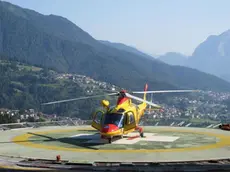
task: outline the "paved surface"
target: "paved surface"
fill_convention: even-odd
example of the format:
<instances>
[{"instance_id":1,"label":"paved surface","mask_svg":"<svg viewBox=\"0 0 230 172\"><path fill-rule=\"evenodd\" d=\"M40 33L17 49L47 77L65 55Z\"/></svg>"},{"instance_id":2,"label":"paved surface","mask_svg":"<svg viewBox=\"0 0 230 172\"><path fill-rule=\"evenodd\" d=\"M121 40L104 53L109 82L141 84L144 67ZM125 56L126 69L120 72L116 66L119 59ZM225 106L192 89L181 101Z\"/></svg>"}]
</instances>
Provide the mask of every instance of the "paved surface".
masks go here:
<instances>
[{"instance_id":1,"label":"paved surface","mask_svg":"<svg viewBox=\"0 0 230 172\"><path fill-rule=\"evenodd\" d=\"M109 145L107 144L101 147L97 147L97 144L94 148L85 146L85 147L78 145L65 146L57 143L60 140L55 140L54 136L59 137L64 135L69 137L86 131L93 128L86 126L82 126L78 127L49 127L20 130L0 131L0 160L2 154L3 157L26 158L51 159L55 159L56 155L61 155L61 160L68 160L74 162L86 162L101 161L138 162L162 162L185 161L198 160L217 159L230 158L230 132L217 129L184 128L182 127L144 127L148 131L154 130L154 133L161 135L165 132L168 137L170 133L174 136L180 135L178 139L172 140L171 143L175 147L163 147L166 143L162 141L156 141L160 148L148 146L146 148L144 143L141 147L137 147L123 143L123 147L115 147L116 144ZM182 133L186 136L193 135L203 135L203 140L208 139L204 142L202 142L202 137L184 137L180 134ZM43 137L45 136L47 141L38 140L38 141L32 139L40 136ZM183 146L178 148L176 142L181 142L183 142ZM194 145L197 141L198 145ZM65 143L67 145L71 144Z\"/></svg>"}]
</instances>

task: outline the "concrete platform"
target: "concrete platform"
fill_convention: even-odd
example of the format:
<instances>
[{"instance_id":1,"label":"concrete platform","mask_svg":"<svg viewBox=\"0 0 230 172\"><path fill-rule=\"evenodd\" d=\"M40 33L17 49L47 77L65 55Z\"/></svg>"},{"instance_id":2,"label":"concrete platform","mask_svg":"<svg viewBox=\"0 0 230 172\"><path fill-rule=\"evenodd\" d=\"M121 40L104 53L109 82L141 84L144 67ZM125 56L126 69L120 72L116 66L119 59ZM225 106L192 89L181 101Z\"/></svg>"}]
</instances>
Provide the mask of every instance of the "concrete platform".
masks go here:
<instances>
[{"instance_id":1,"label":"concrete platform","mask_svg":"<svg viewBox=\"0 0 230 172\"><path fill-rule=\"evenodd\" d=\"M94 142L97 137L94 130L88 126L82 126L78 127L47 127L22 130L0 131L0 159L5 157L20 158L55 159L56 155L61 155L61 158L73 162L92 162L96 161L121 162L164 162L187 161L230 158L230 132L217 129L211 129L180 127L144 127L146 134L146 138L136 138L132 140L127 140L133 136L128 136L122 140L119 140L113 144L100 143ZM87 138L83 138L79 139L79 134L85 136L88 134Z\"/></svg>"}]
</instances>

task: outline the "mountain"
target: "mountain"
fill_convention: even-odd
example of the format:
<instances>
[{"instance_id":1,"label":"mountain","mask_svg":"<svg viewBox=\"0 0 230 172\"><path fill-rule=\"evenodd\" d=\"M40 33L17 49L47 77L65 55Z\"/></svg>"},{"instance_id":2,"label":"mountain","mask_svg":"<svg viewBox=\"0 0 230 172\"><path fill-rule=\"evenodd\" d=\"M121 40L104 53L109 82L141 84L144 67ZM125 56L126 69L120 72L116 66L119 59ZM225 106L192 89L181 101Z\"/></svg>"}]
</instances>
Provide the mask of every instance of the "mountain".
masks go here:
<instances>
[{"instance_id":1,"label":"mountain","mask_svg":"<svg viewBox=\"0 0 230 172\"><path fill-rule=\"evenodd\" d=\"M77 101L67 104L58 104L54 106L41 106L41 103L81 96L87 96L90 94L86 91L94 91L101 95L104 89L101 89L99 85L90 80L84 80L85 76L78 76L77 79L76 75L74 80L70 77L65 77L63 73L58 73L55 71L34 66L29 65L15 61L0 61L0 103L0 107L23 110L28 109L34 109L37 111L41 111L45 113L52 114L54 113L60 115L66 116L67 114L70 116L77 116L83 119L89 119L90 112L92 112L97 108L101 98ZM112 104L115 97L106 97ZM108 84L105 85L109 88ZM101 83L99 80L97 83ZM85 82L88 81L89 83Z\"/></svg>"},{"instance_id":2,"label":"mountain","mask_svg":"<svg viewBox=\"0 0 230 172\"><path fill-rule=\"evenodd\" d=\"M136 54L137 55L150 59L154 59L155 58L151 56L146 54L139 50L134 47L130 46L120 43L114 43L109 41L99 40L100 42L106 45L110 46L119 50L120 50Z\"/></svg>"},{"instance_id":3,"label":"mountain","mask_svg":"<svg viewBox=\"0 0 230 172\"><path fill-rule=\"evenodd\" d=\"M0 0L0 52L3 56L2 57L14 59L34 65L51 68L63 72L69 72L81 74L122 87L135 90L143 89L144 82L149 82L149 89L167 89L182 88L207 89L225 91L230 91L230 84L227 82L214 76L189 68L177 66L171 66L154 59L144 58L143 56L106 45L96 40L86 32L65 18L53 15L43 15L32 10L22 8Z\"/></svg>"},{"instance_id":4,"label":"mountain","mask_svg":"<svg viewBox=\"0 0 230 172\"><path fill-rule=\"evenodd\" d=\"M209 36L206 40L197 47L192 55L188 60L187 65L205 72L210 73L223 78L230 81L230 70L229 66L230 62L230 30L229 30L219 35L213 35Z\"/></svg>"},{"instance_id":5,"label":"mountain","mask_svg":"<svg viewBox=\"0 0 230 172\"><path fill-rule=\"evenodd\" d=\"M169 52L163 55L158 57L157 59L162 61L168 64L172 65L176 65L185 66L186 64L187 58L188 57L179 53L173 52Z\"/></svg>"},{"instance_id":6,"label":"mountain","mask_svg":"<svg viewBox=\"0 0 230 172\"><path fill-rule=\"evenodd\" d=\"M190 57L187 57L178 53L166 53L166 55L160 56L158 59L168 64L175 65L179 65L188 67L200 70L201 71L217 76L230 82L230 71L229 67L230 61L230 30L228 30L219 35L213 35L209 36L206 40L196 47L196 48L193 53Z\"/></svg>"}]
</instances>

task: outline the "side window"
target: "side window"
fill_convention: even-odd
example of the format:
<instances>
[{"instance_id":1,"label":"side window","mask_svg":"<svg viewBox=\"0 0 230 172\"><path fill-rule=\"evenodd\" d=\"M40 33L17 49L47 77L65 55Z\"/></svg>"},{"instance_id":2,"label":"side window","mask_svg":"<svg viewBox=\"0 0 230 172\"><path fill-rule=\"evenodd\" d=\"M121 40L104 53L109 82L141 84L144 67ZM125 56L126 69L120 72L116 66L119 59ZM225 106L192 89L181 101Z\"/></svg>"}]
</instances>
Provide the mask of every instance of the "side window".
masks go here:
<instances>
[{"instance_id":1,"label":"side window","mask_svg":"<svg viewBox=\"0 0 230 172\"><path fill-rule=\"evenodd\" d=\"M126 113L128 114L128 124L131 124L135 122L134 116L135 115L131 112Z\"/></svg>"},{"instance_id":2,"label":"side window","mask_svg":"<svg viewBox=\"0 0 230 172\"><path fill-rule=\"evenodd\" d=\"M102 119L104 113L102 111L98 111L95 113L94 120L95 122L99 124L101 123Z\"/></svg>"}]
</instances>

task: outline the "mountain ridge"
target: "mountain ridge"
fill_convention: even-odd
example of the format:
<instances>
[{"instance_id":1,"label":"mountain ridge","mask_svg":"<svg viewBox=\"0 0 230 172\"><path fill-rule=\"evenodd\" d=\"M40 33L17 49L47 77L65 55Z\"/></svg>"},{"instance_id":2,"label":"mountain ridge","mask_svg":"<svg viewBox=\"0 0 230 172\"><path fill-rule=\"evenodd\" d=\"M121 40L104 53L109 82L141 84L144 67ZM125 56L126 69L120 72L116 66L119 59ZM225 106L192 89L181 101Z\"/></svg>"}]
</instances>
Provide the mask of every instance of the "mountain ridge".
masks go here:
<instances>
[{"instance_id":1,"label":"mountain ridge","mask_svg":"<svg viewBox=\"0 0 230 172\"><path fill-rule=\"evenodd\" d=\"M230 45L230 29L218 35L211 35L209 36L202 42L197 46L191 56L188 57L185 61L181 60L175 60L173 65L180 65L200 70L201 71L214 75L223 79L229 82L230 82L230 71L229 67L230 61L230 53L229 49ZM172 59L177 58L170 55L168 59L164 59L162 60L168 64L172 64Z\"/></svg>"},{"instance_id":2,"label":"mountain ridge","mask_svg":"<svg viewBox=\"0 0 230 172\"><path fill-rule=\"evenodd\" d=\"M175 65L186 66L186 61L188 58L188 57L180 53L174 52L167 52L167 53L158 57L157 59L162 61L166 63L171 65Z\"/></svg>"},{"instance_id":3,"label":"mountain ridge","mask_svg":"<svg viewBox=\"0 0 230 172\"><path fill-rule=\"evenodd\" d=\"M143 52L132 46L124 44L124 43L113 42L105 40L97 40L100 42L104 44L115 48L121 50L136 54L152 60L154 60L152 59L156 60L155 58Z\"/></svg>"},{"instance_id":4,"label":"mountain ridge","mask_svg":"<svg viewBox=\"0 0 230 172\"><path fill-rule=\"evenodd\" d=\"M165 89L184 88L224 90L230 90L230 84L214 76L203 73L193 69L175 66L171 66L154 59L144 58L137 54L117 49L99 42L86 32L78 32L78 27L67 19L56 16L54 20L44 15L40 18L37 12L33 15L31 12L29 20L19 16L5 8L3 1L0 1L0 20L1 24L0 34L3 35L0 47L2 46L2 50L0 53L4 54L8 57L13 58L33 64L48 67L52 67L63 72L69 72L83 74L99 80L102 80L119 86L138 90L143 89L144 82L148 82L152 89ZM22 7L17 7L13 6L13 8L20 8ZM29 13L26 9L22 9L28 13Z\"/></svg>"}]
</instances>

